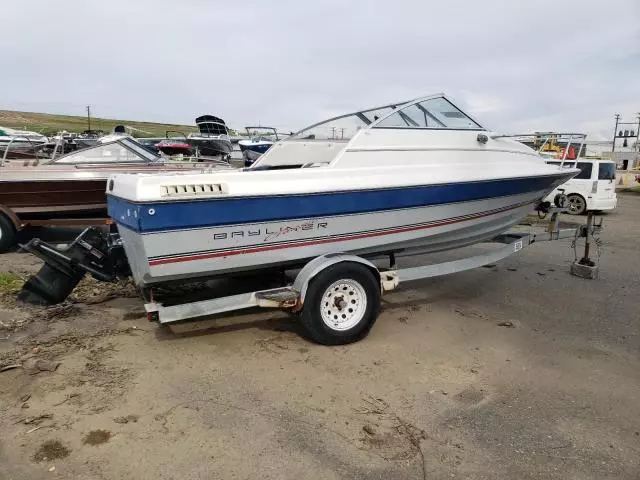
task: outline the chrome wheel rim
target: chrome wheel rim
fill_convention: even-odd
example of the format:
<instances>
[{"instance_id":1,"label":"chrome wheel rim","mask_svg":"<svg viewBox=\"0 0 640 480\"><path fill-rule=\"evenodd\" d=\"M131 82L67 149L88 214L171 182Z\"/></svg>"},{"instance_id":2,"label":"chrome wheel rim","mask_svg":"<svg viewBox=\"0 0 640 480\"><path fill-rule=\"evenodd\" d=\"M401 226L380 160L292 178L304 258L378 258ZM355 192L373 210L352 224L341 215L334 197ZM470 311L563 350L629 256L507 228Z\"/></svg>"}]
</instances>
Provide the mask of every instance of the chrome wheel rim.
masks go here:
<instances>
[{"instance_id":1,"label":"chrome wheel rim","mask_svg":"<svg viewBox=\"0 0 640 480\"><path fill-rule=\"evenodd\" d=\"M360 283L352 279L342 279L331 284L325 291L322 297L320 308L321 308L321 317L324 323L331 329L337 331L345 331L350 329L357 325L364 317L367 306L367 298L365 290Z\"/></svg>"},{"instance_id":2,"label":"chrome wheel rim","mask_svg":"<svg viewBox=\"0 0 640 480\"><path fill-rule=\"evenodd\" d=\"M574 213L578 213L584 210L585 204L584 200L580 197L576 196L571 196L568 200L570 212Z\"/></svg>"}]
</instances>

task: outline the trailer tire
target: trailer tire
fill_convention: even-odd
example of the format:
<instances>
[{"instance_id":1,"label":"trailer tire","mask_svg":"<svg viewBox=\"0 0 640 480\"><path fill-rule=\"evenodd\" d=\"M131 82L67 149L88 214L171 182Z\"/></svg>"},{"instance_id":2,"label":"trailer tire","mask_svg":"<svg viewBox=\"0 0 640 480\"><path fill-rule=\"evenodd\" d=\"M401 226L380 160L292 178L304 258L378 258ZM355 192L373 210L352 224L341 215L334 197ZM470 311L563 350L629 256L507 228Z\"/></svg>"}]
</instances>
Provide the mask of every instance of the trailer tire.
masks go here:
<instances>
[{"instance_id":1,"label":"trailer tire","mask_svg":"<svg viewBox=\"0 0 640 480\"><path fill-rule=\"evenodd\" d=\"M338 345L352 343L366 337L378 317L381 297L379 282L369 268L364 265L353 262L341 262L328 267L311 280L307 291L301 316L301 322L309 338L318 343L326 345Z\"/></svg>"},{"instance_id":2,"label":"trailer tire","mask_svg":"<svg viewBox=\"0 0 640 480\"><path fill-rule=\"evenodd\" d=\"M0 213L0 253L6 252L15 244L17 232L12 222L4 215Z\"/></svg>"}]
</instances>

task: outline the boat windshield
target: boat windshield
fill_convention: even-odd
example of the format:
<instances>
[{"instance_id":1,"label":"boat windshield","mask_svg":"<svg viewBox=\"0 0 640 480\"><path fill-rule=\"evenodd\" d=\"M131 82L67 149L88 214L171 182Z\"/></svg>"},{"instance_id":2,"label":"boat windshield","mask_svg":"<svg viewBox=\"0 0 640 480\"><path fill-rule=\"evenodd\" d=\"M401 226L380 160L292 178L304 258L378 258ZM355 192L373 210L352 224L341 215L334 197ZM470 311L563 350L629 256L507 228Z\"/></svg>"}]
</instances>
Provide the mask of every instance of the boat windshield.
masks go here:
<instances>
[{"instance_id":1,"label":"boat windshield","mask_svg":"<svg viewBox=\"0 0 640 480\"><path fill-rule=\"evenodd\" d=\"M413 129L417 128L434 129L468 130L484 130L481 126L458 108L443 96L439 96L426 99L408 104L397 111L378 121L372 128L390 128Z\"/></svg>"},{"instance_id":2,"label":"boat windshield","mask_svg":"<svg viewBox=\"0 0 640 480\"><path fill-rule=\"evenodd\" d=\"M152 153L134 140L126 137L122 137L114 141L83 149L57 158L48 163L53 165L84 164L125 163L145 163L157 161L161 158Z\"/></svg>"},{"instance_id":3,"label":"boat windshield","mask_svg":"<svg viewBox=\"0 0 640 480\"><path fill-rule=\"evenodd\" d=\"M340 116L315 124L296 133L291 138L295 139L318 140L349 140L360 130L366 128L434 129L471 130L485 130L477 122L458 108L443 95L439 95L391 104Z\"/></svg>"},{"instance_id":4,"label":"boat windshield","mask_svg":"<svg viewBox=\"0 0 640 480\"><path fill-rule=\"evenodd\" d=\"M247 132L247 136L251 139L255 141L278 141L278 136L276 128L270 127L245 127Z\"/></svg>"},{"instance_id":5,"label":"boat windshield","mask_svg":"<svg viewBox=\"0 0 640 480\"><path fill-rule=\"evenodd\" d=\"M204 115L196 118L196 123L199 130L199 135L194 134L190 134L190 136L211 137L216 137L224 135L228 135L228 130L225 123L221 118L210 115Z\"/></svg>"},{"instance_id":6,"label":"boat windshield","mask_svg":"<svg viewBox=\"0 0 640 480\"><path fill-rule=\"evenodd\" d=\"M331 140L348 140L354 136L359 130L366 128L378 120L388 115L407 102L406 101L343 115L320 122L310 126L292 135L290 139Z\"/></svg>"}]
</instances>

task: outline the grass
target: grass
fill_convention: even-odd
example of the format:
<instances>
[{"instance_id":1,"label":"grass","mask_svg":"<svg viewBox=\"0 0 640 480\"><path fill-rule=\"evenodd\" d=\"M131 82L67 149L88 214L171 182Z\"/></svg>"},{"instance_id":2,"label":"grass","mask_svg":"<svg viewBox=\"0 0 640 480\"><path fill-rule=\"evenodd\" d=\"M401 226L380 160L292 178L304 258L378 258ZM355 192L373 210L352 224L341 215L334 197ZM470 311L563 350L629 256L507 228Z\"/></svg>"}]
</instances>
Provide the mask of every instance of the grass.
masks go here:
<instances>
[{"instance_id":1,"label":"grass","mask_svg":"<svg viewBox=\"0 0 640 480\"><path fill-rule=\"evenodd\" d=\"M8 272L0 272L0 293L9 293L18 291L23 285L24 281L16 275L12 273Z\"/></svg>"},{"instance_id":2,"label":"grass","mask_svg":"<svg viewBox=\"0 0 640 480\"><path fill-rule=\"evenodd\" d=\"M41 113L0 110L0 126L18 129L24 129L41 133L50 137L63 130L80 133L87 129L87 116L58 115ZM197 132L196 126L157 123L127 120L96 118L91 117L91 126L92 130L103 130L108 133L112 131L115 125L123 125L139 130L131 132L134 137L164 137L167 130L179 131L184 133Z\"/></svg>"}]
</instances>

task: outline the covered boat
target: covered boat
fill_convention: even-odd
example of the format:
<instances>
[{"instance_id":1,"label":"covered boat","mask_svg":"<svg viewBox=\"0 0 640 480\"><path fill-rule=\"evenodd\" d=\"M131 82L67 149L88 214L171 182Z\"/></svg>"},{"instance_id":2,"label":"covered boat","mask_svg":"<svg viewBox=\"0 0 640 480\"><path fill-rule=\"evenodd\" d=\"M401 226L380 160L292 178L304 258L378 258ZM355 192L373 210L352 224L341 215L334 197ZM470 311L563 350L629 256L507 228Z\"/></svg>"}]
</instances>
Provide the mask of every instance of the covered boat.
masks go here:
<instances>
[{"instance_id":1,"label":"covered boat","mask_svg":"<svg viewBox=\"0 0 640 480\"><path fill-rule=\"evenodd\" d=\"M575 169L548 165L534 150L512 139L492 134L441 94L354 112L312 125L269 149L252 167L243 170L194 174L112 175L107 192L109 214L117 224L136 284L142 287L161 282L304 264L309 259L334 252L348 252L363 256L413 251L426 252L446 250L485 241L509 229L531 211L550 191L579 172Z\"/></svg>"}]
</instances>

